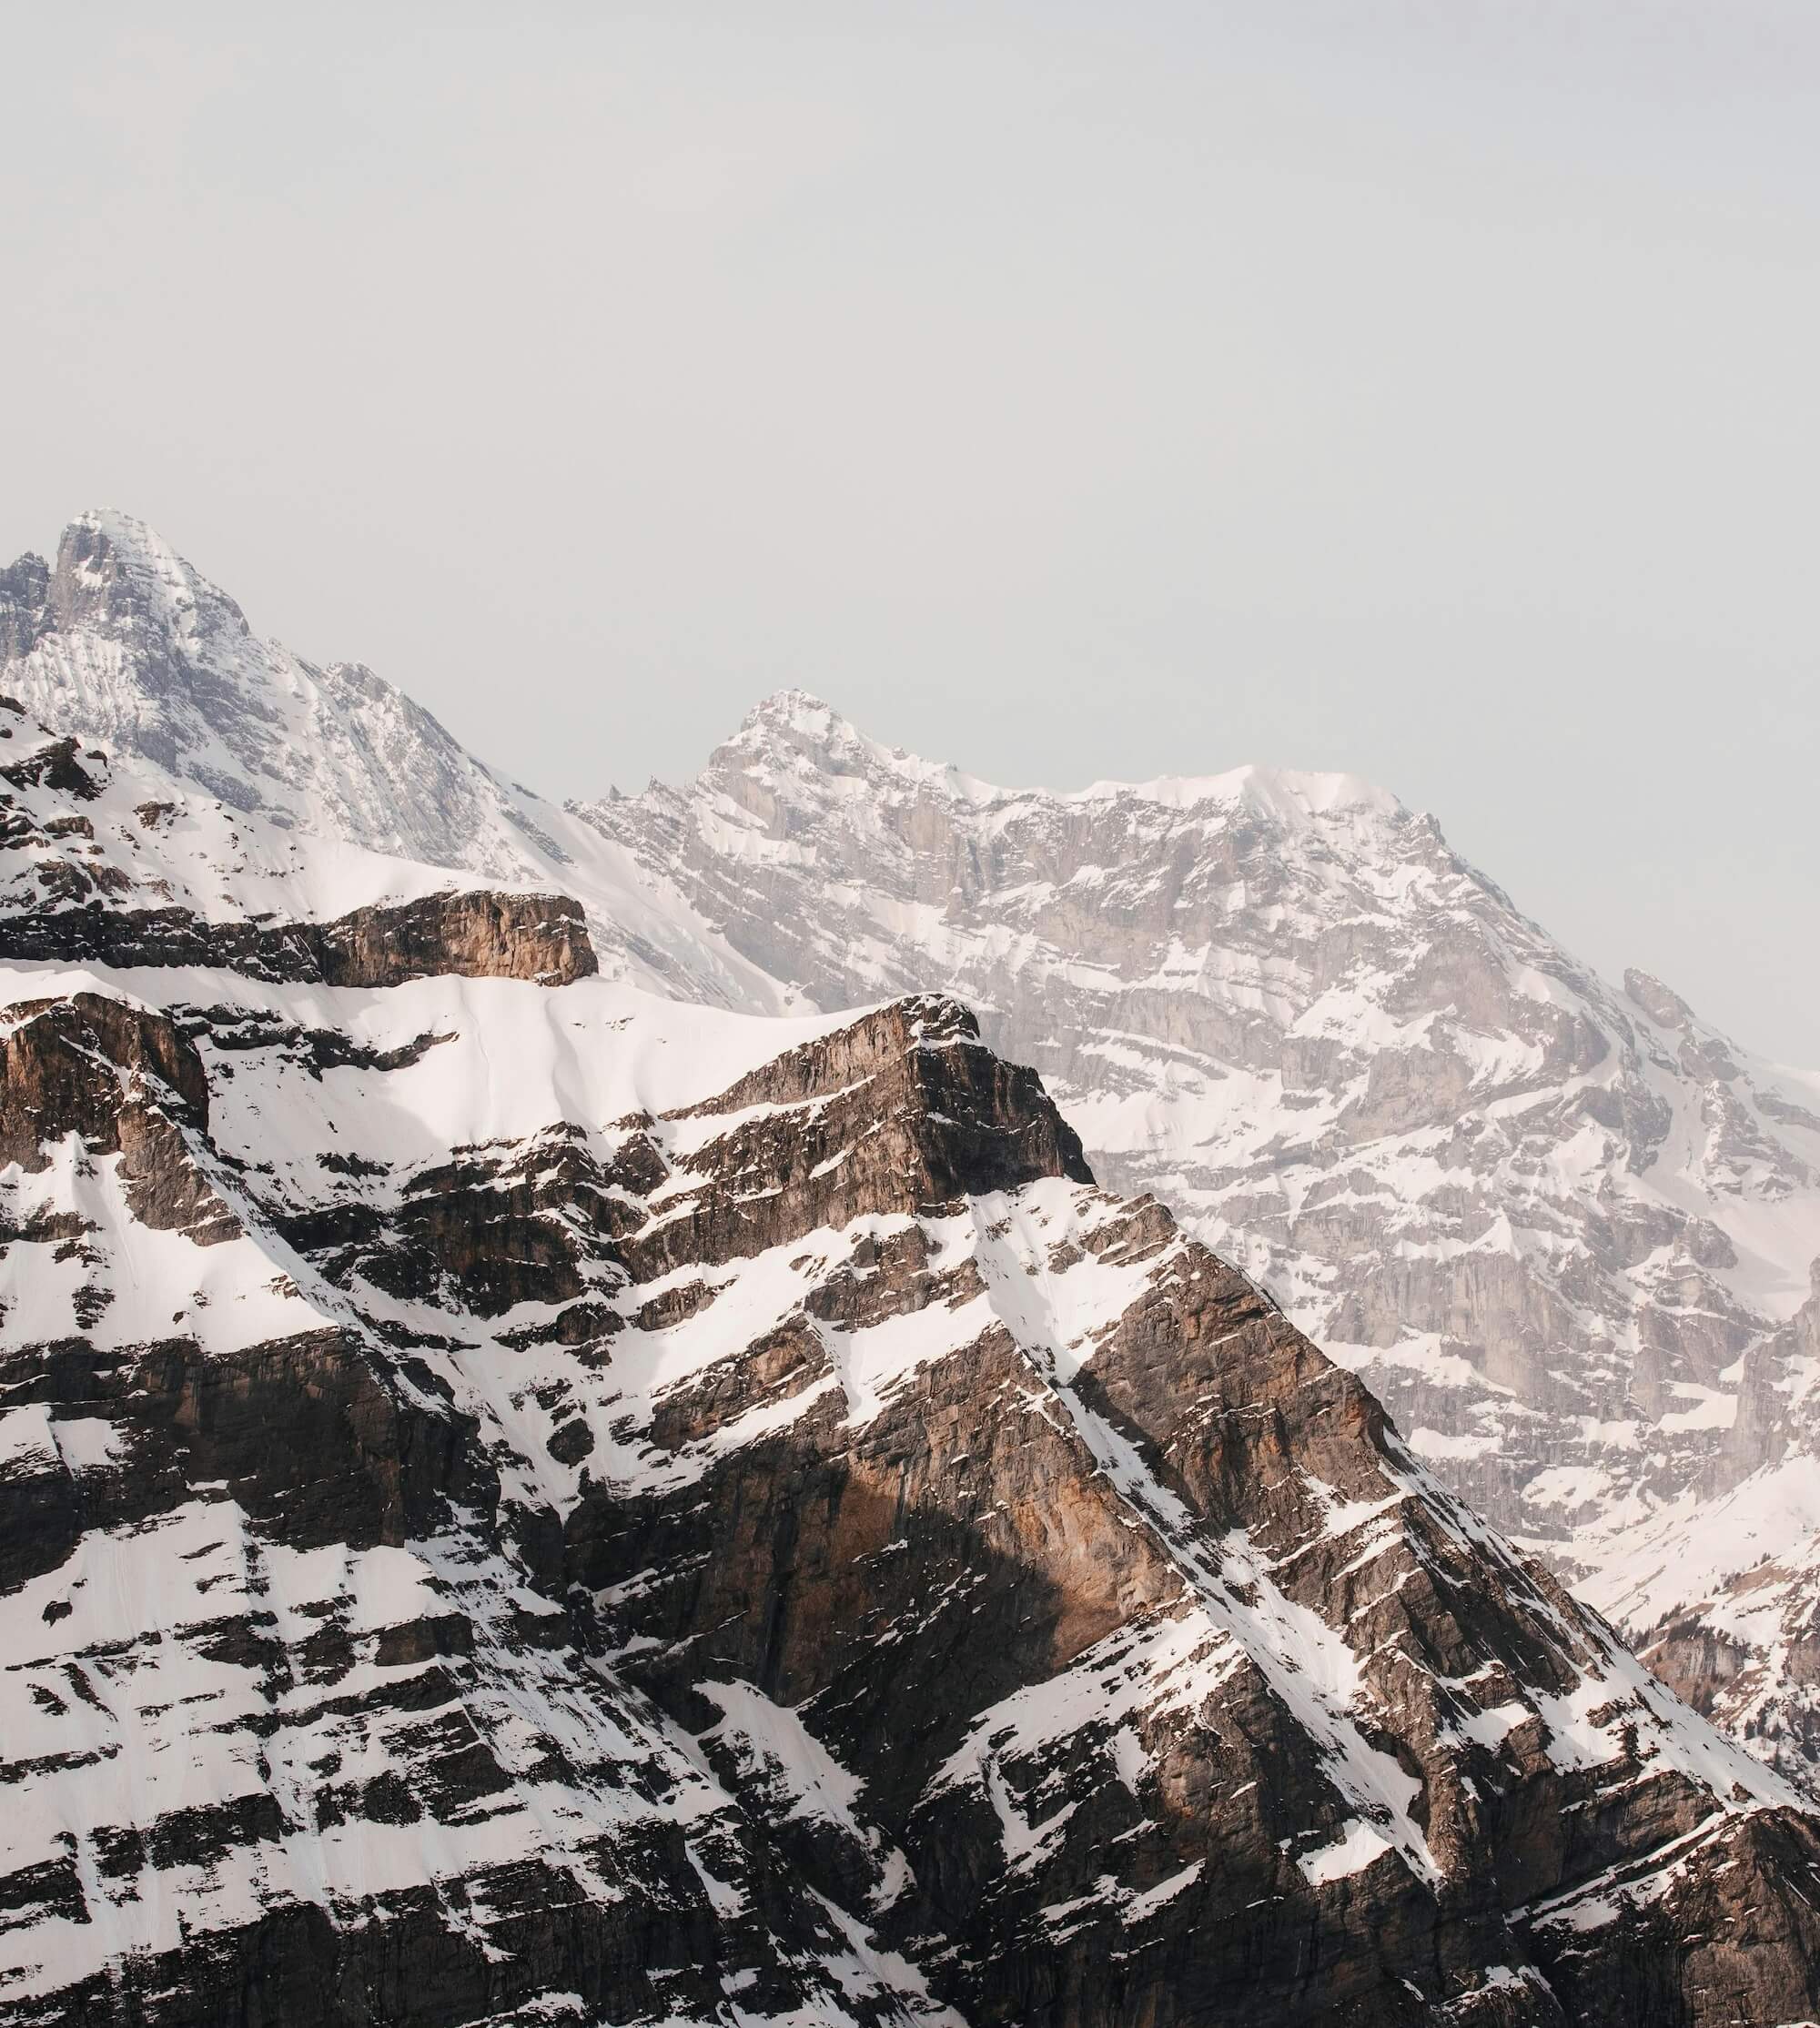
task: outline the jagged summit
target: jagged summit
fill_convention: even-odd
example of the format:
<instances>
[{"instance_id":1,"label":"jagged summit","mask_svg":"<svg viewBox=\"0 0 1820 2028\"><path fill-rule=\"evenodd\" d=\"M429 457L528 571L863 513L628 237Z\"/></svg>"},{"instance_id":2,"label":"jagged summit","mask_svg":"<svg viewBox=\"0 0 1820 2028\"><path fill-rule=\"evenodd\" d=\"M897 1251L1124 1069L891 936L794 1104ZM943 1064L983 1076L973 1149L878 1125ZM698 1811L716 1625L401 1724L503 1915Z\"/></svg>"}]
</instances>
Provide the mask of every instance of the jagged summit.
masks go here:
<instances>
[{"instance_id":1,"label":"jagged summit","mask_svg":"<svg viewBox=\"0 0 1820 2028\"><path fill-rule=\"evenodd\" d=\"M800 688L785 688L764 698L748 713L738 732L717 751L710 771L721 756L762 754L769 748L804 749L814 768L858 766L879 778L989 811L1038 802L1081 805L1133 800L1186 811L1203 805L1242 808L1279 820L1300 822L1342 811L1359 811L1398 822L1410 821L1411 813L1395 794L1355 774L1294 770L1247 763L1210 776L1162 776L1143 782L1103 780L1072 791L1007 787L988 782L949 763L926 761L903 749L874 741L824 701Z\"/></svg>"},{"instance_id":2,"label":"jagged summit","mask_svg":"<svg viewBox=\"0 0 1820 2028\"><path fill-rule=\"evenodd\" d=\"M480 849L479 871L509 877L529 870L490 847L500 826L502 799L489 772L467 755L430 713L354 664L315 665L252 633L239 606L141 521L113 511L82 515L65 530L55 564L46 574L15 568L0 595L1 627L9 641L6 684L34 715L60 731L74 731L197 782L230 807L306 830L329 832L381 853L448 865Z\"/></svg>"},{"instance_id":3,"label":"jagged summit","mask_svg":"<svg viewBox=\"0 0 1820 2028\"><path fill-rule=\"evenodd\" d=\"M190 635L224 624L243 636L251 632L238 601L192 567L147 522L116 509L96 509L80 512L65 530L58 547L56 574L75 594L63 617L76 621L87 610L126 608L175 633Z\"/></svg>"},{"instance_id":4,"label":"jagged summit","mask_svg":"<svg viewBox=\"0 0 1820 2028\"><path fill-rule=\"evenodd\" d=\"M711 770L721 756L780 759L786 767L805 762L809 770L831 769L852 780L864 778L905 789L929 791L957 802L985 805L1002 800L1009 793L940 762L932 762L871 739L824 701L803 690L792 688L771 693L749 712L738 731L710 758Z\"/></svg>"},{"instance_id":5,"label":"jagged summit","mask_svg":"<svg viewBox=\"0 0 1820 2028\"><path fill-rule=\"evenodd\" d=\"M769 726L823 731L837 726L851 733L856 730L820 697L800 687L786 686L771 692L755 702L742 722L742 731Z\"/></svg>"},{"instance_id":6,"label":"jagged summit","mask_svg":"<svg viewBox=\"0 0 1820 2028\"><path fill-rule=\"evenodd\" d=\"M177 626L202 606L231 613L244 631L245 619L235 600L186 561L147 522L116 508L91 508L79 512L66 525L56 550L55 572L62 579L68 603L62 609L66 617L73 616L75 603L116 588L137 600L145 616ZM54 570L36 552L28 552L15 562L14 570L49 580Z\"/></svg>"}]
</instances>

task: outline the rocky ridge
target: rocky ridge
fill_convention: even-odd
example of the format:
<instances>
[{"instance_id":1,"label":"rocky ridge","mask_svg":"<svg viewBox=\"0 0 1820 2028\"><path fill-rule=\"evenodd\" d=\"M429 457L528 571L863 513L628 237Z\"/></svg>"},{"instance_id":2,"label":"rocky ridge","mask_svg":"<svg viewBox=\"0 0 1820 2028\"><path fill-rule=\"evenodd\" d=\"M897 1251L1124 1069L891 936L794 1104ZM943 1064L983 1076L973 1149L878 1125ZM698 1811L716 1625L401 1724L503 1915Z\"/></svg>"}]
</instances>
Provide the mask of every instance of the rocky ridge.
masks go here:
<instances>
[{"instance_id":1,"label":"rocky ridge","mask_svg":"<svg viewBox=\"0 0 1820 2028\"><path fill-rule=\"evenodd\" d=\"M691 1008L593 973L432 971L355 987L233 965L230 940L208 964L9 960L0 1036L0 2017L25 2023L598 2021L1116 2024L1795 2022L1820 2008L1820 1830L1792 1791L1684 1707L1592 1616L1443 1491L1360 1384L1152 1199L1106 1193L1036 1075L992 1053L970 1013L939 995L787 1022ZM78 780L29 780L33 837L90 803ZM8 912L73 919L38 883L21 883Z\"/></svg>"}]
</instances>

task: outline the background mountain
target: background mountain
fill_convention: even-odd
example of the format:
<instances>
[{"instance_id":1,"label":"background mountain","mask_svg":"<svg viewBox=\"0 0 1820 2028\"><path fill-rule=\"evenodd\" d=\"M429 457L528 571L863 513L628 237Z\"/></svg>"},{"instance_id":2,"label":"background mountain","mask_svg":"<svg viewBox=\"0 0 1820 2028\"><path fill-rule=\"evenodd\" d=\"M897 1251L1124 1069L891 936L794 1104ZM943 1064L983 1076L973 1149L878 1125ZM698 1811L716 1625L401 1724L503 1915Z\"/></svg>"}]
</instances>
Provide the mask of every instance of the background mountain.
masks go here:
<instances>
[{"instance_id":1,"label":"background mountain","mask_svg":"<svg viewBox=\"0 0 1820 2028\"><path fill-rule=\"evenodd\" d=\"M384 853L420 852L450 867L577 896L608 974L723 1006L834 1009L938 985L975 1005L992 1046L1041 1069L1108 1182L1163 1196L1204 1241L1247 1269L1384 1401L1426 1466L1620 1619L1667 1677L1762 1753L1809 1779L1820 1549L1810 1409L1820 1208L1820 1080L1761 1064L1709 1029L1663 985L1634 974L1616 991L1579 964L1446 845L1433 822L1357 780L1261 771L1057 794L998 789L873 742L800 692L768 700L692 784L560 811L498 781L367 672L318 671L252 638L235 608L133 522L92 516L67 532L55 570L26 560L7 576L5 684L53 721L151 759L207 794Z\"/></svg>"},{"instance_id":2,"label":"background mountain","mask_svg":"<svg viewBox=\"0 0 1820 2028\"><path fill-rule=\"evenodd\" d=\"M748 957L828 1008L935 981L975 1004L993 1045L1041 1069L1106 1177L1160 1195L1366 1381L1439 1477L1650 1640L1663 1672L1763 1752L1801 1771L1812 1760L1813 1492L1814 1269L1820 1261L1820 1080L1761 1062L1718 1035L1658 981L1633 973L1617 992L1572 958L1449 847L1434 822L1356 779L1263 771L1056 793L1004 790L875 744L814 700L791 692L764 702L691 785L587 805L581 812L649 866L668 868L703 919ZM1746 1571L1751 1610L1725 1601Z\"/></svg>"}]
</instances>

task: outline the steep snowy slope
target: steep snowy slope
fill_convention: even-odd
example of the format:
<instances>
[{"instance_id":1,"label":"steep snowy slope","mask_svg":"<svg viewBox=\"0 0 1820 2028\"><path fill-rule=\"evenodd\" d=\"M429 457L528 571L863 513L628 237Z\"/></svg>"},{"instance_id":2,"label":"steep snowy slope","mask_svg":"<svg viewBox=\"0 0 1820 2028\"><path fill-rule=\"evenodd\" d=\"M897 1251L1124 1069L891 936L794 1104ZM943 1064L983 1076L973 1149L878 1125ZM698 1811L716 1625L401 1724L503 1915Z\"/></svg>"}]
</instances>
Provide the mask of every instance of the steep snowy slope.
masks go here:
<instances>
[{"instance_id":1,"label":"steep snowy slope","mask_svg":"<svg viewBox=\"0 0 1820 2028\"><path fill-rule=\"evenodd\" d=\"M1820 2003L1820 1835L1788 1791L1672 1699L1604 1630L1440 1491L1360 1387L1151 1201L1108 1197L1032 1074L998 1062L951 1002L781 1024L682 1007L611 981L426 976L363 990L197 968L8 964L0 1044L0 1394L1 2007L15 2022L666 2020L816 2023L1608 2023L1795 2021Z\"/></svg>"}]
</instances>

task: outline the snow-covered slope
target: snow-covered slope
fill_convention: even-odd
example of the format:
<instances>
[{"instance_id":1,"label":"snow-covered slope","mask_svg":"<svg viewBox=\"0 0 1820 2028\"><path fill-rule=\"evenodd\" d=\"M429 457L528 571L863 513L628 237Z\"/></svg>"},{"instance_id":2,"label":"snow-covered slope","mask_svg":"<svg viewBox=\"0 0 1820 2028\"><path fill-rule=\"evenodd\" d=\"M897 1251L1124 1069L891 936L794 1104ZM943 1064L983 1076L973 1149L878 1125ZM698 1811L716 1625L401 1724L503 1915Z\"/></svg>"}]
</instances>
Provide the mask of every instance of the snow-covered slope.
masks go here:
<instances>
[{"instance_id":1,"label":"snow-covered slope","mask_svg":"<svg viewBox=\"0 0 1820 2028\"><path fill-rule=\"evenodd\" d=\"M0 910L41 916L97 905L121 910L175 908L210 924L277 917L328 920L366 906L407 903L441 893L486 886L482 878L368 849L335 832L308 832L246 814L143 760L117 767L91 732L86 744L35 722L25 711L0 707L0 760L11 802Z\"/></svg>"},{"instance_id":2,"label":"snow-covered slope","mask_svg":"<svg viewBox=\"0 0 1820 2028\"><path fill-rule=\"evenodd\" d=\"M151 766L214 802L197 816L220 832L224 871L257 827L236 831L235 818L256 814L267 828L359 847L368 870L379 856L470 873L488 887L571 893L584 903L602 964L617 975L714 1002L782 1012L797 1003L791 990L752 966L703 925L660 872L646 869L566 812L505 781L465 752L429 713L359 664L315 665L252 633L238 606L131 516L95 511L66 530L53 566L29 555L0 573L0 661L5 690L41 722ZM295 853L291 870L315 868L319 847Z\"/></svg>"},{"instance_id":3,"label":"snow-covered slope","mask_svg":"<svg viewBox=\"0 0 1820 2028\"><path fill-rule=\"evenodd\" d=\"M1796 2020L1820 2004L1820 1832L1790 1790L1673 1700L1602 1626L1441 1491L1360 1387L1155 1204L1101 1192L1034 1074L995 1058L963 1009L937 998L783 1021L699 1009L579 970L564 983L432 974L360 990L209 965L60 964L0 963L0 2011L33 2023L652 2022L873 2028L890 2023L1522 2024Z\"/></svg>"}]
</instances>

